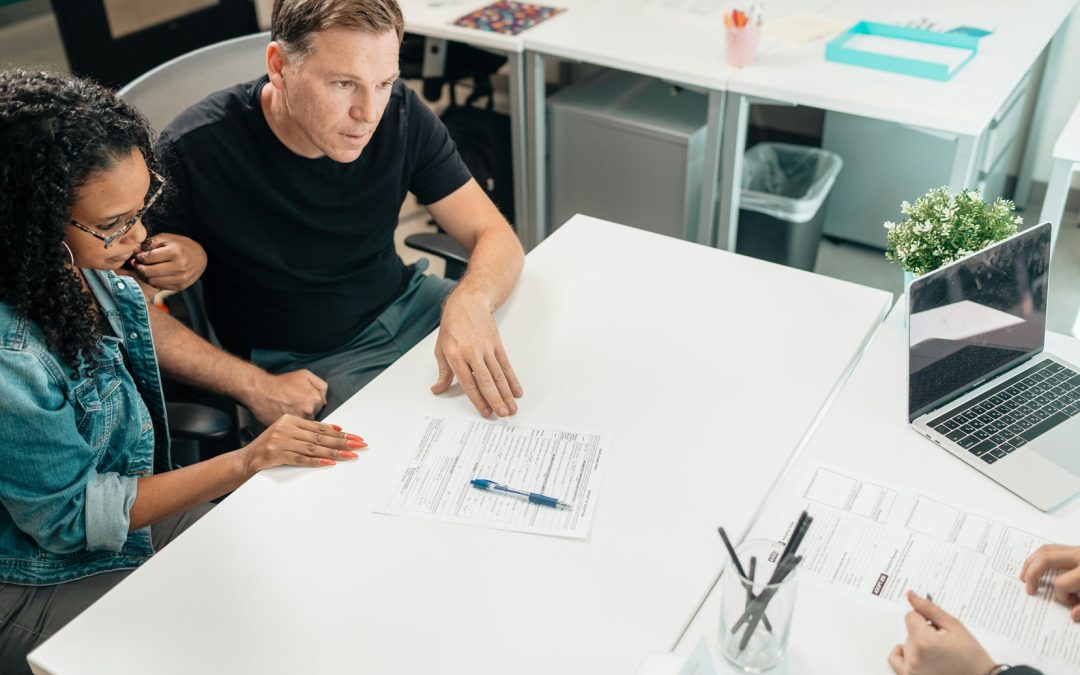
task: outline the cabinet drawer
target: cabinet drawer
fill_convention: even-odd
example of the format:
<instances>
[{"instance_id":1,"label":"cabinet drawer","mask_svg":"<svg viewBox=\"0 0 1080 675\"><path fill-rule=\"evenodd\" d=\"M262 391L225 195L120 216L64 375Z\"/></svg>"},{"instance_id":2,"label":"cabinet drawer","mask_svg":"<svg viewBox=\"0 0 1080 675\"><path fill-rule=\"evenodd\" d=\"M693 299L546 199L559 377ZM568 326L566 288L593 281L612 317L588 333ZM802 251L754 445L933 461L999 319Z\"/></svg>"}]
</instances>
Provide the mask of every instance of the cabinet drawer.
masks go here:
<instances>
[{"instance_id":1,"label":"cabinet drawer","mask_svg":"<svg viewBox=\"0 0 1080 675\"><path fill-rule=\"evenodd\" d=\"M1030 78L1030 73L1020 83L1010 96L991 122L987 131L985 150L981 164L981 173L985 174L992 171L1015 144L1018 139L1018 134L1024 115Z\"/></svg>"}]
</instances>

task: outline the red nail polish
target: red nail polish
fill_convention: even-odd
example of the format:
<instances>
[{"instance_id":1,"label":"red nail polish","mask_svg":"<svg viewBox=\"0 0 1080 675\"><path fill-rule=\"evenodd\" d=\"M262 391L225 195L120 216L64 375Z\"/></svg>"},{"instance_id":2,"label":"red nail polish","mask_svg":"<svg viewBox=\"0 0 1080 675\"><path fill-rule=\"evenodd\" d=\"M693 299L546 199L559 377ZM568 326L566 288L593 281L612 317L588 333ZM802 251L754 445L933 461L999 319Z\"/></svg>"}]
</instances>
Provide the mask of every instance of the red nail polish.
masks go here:
<instances>
[{"instance_id":1,"label":"red nail polish","mask_svg":"<svg viewBox=\"0 0 1080 675\"><path fill-rule=\"evenodd\" d=\"M356 441L362 441L365 440L361 437L353 434L347 433L345 433L344 436L346 439Z\"/></svg>"},{"instance_id":2,"label":"red nail polish","mask_svg":"<svg viewBox=\"0 0 1080 675\"><path fill-rule=\"evenodd\" d=\"M334 465L337 463L336 462L330 459L322 458L320 461L321 464L327 466Z\"/></svg>"},{"instance_id":3,"label":"red nail polish","mask_svg":"<svg viewBox=\"0 0 1080 675\"><path fill-rule=\"evenodd\" d=\"M329 425L336 431L342 431L342 427L334 424Z\"/></svg>"},{"instance_id":4,"label":"red nail polish","mask_svg":"<svg viewBox=\"0 0 1080 675\"><path fill-rule=\"evenodd\" d=\"M349 448L362 448L367 447L367 444L361 441L353 441L349 440L347 444Z\"/></svg>"},{"instance_id":5,"label":"red nail polish","mask_svg":"<svg viewBox=\"0 0 1080 675\"><path fill-rule=\"evenodd\" d=\"M341 451L338 456L348 459L354 459L358 458L358 454L348 451Z\"/></svg>"}]
</instances>

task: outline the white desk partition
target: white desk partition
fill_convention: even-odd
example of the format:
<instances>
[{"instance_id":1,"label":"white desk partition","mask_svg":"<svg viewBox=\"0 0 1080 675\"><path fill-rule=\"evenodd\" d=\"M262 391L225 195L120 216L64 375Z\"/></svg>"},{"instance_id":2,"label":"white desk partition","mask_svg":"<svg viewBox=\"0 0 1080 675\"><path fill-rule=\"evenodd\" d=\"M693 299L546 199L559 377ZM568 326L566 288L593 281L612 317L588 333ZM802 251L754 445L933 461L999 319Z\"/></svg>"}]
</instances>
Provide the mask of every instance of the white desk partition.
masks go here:
<instances>
[{"instance_id":1,"label":"white desk partition","mask_svg":"<svg viewBox=\"0 0 1080 675\"><path fill-rule=\"evenodd\" d=\"M566 0L557 4L568 9L566 13L523 33L526 49L526 88L531 186L530 219L541 239L549 231L547 198L546 125L544 62L548 57L582 62L660 79L670 83L698 89L708 94L708 128L703 160L702 192L696 236L690 238L699 243L712 245L721 147L720 131L727 81L736 70L725 63L724 33L719 13L705 20L687 13L661 9L655 0Z\"/></svg>"},{"instance_id":2,"label":"white desk partition","mask_svg":"<svg viewBox=\"0 0 1080 675\"><path fill-rule=\"evenodd\" d=\"M1051 221L1053 229L1053 240L1055 244L1059 234L1074 171L1080 159L1080 104L1074 110L1054 146L1053 151L1051 174L1041 212L1039 222Z\"/></svg>"},{"instance_id":3,"label":"white desk partition","mask_svg":"<svg viewBox=\"0 0 1080 675\"><path fill-rule=\"evenodd\" d=\"M714 527L722 522L739 537L768 489L888 311L890 294L577 215L529 255L518 289L497 316L505 345L526 391L514 423L607 431L613 436L590 538L584 542L374 514L410 435L425 414L472 416L468 401L460 392L436 398L427 390L436 377L432 334L329 418L371 443L359 460L323 470L275 469L255 478L31 655L37 672L62 674L191 673L518 673L632 673L647 653L670 650L720 569L722 548Z\"/></svg>"},{"instance_id":4,"label":"white desk partition","mask_svg":"<svg viewBox=\"0 0 1080 675\"><path fill-rule=\"evenodd\" d=\"M457 41L506 56L509 79L509 110L511 125L511 144L514 180L515 215L514 222L516 231L527 251L541 241L534 236L535 229L530 224L528 204L530 200L530 179L526 139L526 114L525 109L523 41L521 37L455 26L456 19L489 4L483 0L433 2L429 0L399 0L406 23L406 30L429 38Z\"/></svg>"},{"instance_id":5,"label":"white desk partition","mask_svg":"<svg viewBox=\"0 0 1080 675\"><path fill-rule=\"evenodd\" d=\"M776 524L791 515L783 512L788 500L809 467L820 463L844 471L853 477L916 490L977 513L984 513L1063 543L1080 543L1080 499L1074 499L1051 513L1042 513L912 430L907 423L906 351L908 338L902 320L905 300L902 296L806 447L765 505L749 536L775 536ZM868 601L864 604L848 600L818 579L802 574L787 660L776 674L822 675L840 673L891 674L886 658L892 647L904 640L904 606L898 605L890 611ZM706 635L720 673L735 672L715 648L719 616L719 596L713 592L678 645L678 652L688 652ZM1074 363L1080 363L1080 340L1052 333L1047 335L1047 349ZM993 642L982 636L998 662L1017 663L1024 657L1017 647Z\"/></svg>"}]
</instances>

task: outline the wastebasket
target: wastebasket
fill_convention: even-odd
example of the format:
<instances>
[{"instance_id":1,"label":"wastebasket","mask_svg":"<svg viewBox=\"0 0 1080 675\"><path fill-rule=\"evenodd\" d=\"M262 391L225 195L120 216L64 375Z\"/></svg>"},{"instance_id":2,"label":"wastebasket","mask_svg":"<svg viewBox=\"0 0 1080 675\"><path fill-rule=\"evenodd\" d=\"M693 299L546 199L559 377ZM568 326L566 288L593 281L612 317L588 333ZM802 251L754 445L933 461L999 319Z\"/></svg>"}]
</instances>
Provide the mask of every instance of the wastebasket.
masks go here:
<instances>
[{"instance_id":1,"label":"wastebasket","mask_svg":"<svg viewBox=\"0 0 1080 675\"><path fill-rule=\"evenodd\" d=\"M759 143L745 153L736 250L740 253L810 271L814 268L825 212L822 207L843 164L837 154L818 148L780 143Z\"/></svg>"}]
</instances>

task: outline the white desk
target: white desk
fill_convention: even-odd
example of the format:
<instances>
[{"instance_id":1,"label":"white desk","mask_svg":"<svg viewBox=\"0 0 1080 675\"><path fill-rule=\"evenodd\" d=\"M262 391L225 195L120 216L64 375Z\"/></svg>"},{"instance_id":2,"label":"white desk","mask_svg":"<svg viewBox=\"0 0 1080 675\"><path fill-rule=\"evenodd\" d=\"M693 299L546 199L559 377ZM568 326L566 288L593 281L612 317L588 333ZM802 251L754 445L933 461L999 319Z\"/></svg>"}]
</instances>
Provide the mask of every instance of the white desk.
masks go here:
<instances>
[{"instance_id":1,"label":"white desk","mask_svg":"<svg viewBox=\"0 0 1080 675\"><path fill-rule=\"evenodd\" d=\"M529 217L541 239L548 231L547 156L544 60L550 57L586 63L652 77L705 92L708 96L708 127L703 160L702 189L696 236L689 237L698 243L713 245L717 205L717 185L721 155L721 130L727 81L737 70L726 64L723 27L719 13L712 19L700 19L688 14L651 8L648 0L566 0L557 4L569 8L565 14L525 32L528 127L532 198Z\"/></svg>"},{"instance_id":2,"label":"white desk","mask_svg":"<svg viewBox=\"0 0 1080 675\"><path fill-rule=\"evenodd\" d=\"M969 11L975 24L994 25L995 34L983 40L977 57L951 80L944 83L824 61L824 39L800 47L766 39L756 64L738 71L724 62L724 34L719 20L695 19L679 13L649 9L647 0L565 0L569 12L522 34L524 39L530 195L529 218L536 239L547 233L546 148L543 64L548 57L579 61L648 76L708 92L709 100L702 194L695 241L733 250L736 240L742 165L750 101L811 106L903 124L956 140L956 150L949 184L955 189L977 184L984 158L996 156L1006 144L1024 142L1013 132L995 132L994 118L1011 102L1010 95L1034 67L1049 42L1060 32L1077 0L1047 0L1033 13L1008 0L951 4L945 11L937 0L917 0L902 7L859 0L821 0L808 4L784 0L767 4L767 20L775 21L796 11L807 11L846 25L866 19L893 21L895 13L957 16ZM1028 183L1031 161L1025 158L1018 186ZM1040 124L1043 114L1038 105L1032 125Z\"/></svg>"},{"instance_id":3,"label":"white desk","mask_svg":"<svg viewBox=\"0 0 1080 675\"><path fill-rule=\"evenodd\" d=\"M1056 242L1063 218L1073 173L1080 158L1080 104L1074 110L1054 146L1052 155L1053 161L1049 183L1042 207L1039 222L1051 221L1053 229L1053 241Z\"/></svg>"},{"instance_id":4,"label":"white desk","mask_svg":"<svg viewBox=\"0 0 1080 675\"><path fill-rule=\"evenodd\" d=\"M430 38L457 41L507 56L509 73L509 108L511 127L511 144L514 179L515 228L527 251L541 241L533 236L535 230L530 224L529 204L530 182L526 143L524 81L523 41L521 37L477 30L452 25L456 19L489 4L483 0L444 3L433 7L430 0L399 0L406 23L406 30Z\"/></svg>"},{"instance_id":5,"label":"white desk","mask_svg":"<svg viewBox=\"0 0 1080 675\"><path fill-rule=\"evenodd\" d=\"M661 236L578 216L529 254L519 288L498 315L502 335L526 393L515 421L530 425L607 430L614 436L589 542L582 542L373 514L410 433L424 414L471 415L464 395L433 397L427 391L435 376L432 334L330 418L365 437L371 446L358 461L323 470L276 469L258 476L32 654L38 672L75 673L154 673L521 673L631 673L647 653L670 650L720 568L722 549L713 529L720 521L740 535L793 449L799 444L887 311L890 294Z\"/></svg>"},{"instance_id":6,"label":"white desk","mask_svg":"<svg viewBox=\"0 0 1080 675\"><path fill-rule=\"evenodd\" d=\"M1067 20L1077 0L1045 0L1034 10L1012 0L986 0L943 3L938 0L916 0L899 4L885 4L864 0L823 0L816 9L808 6L805 10L846 26L861 20L895 21L895 14L960 17L970 15L972 24L994 26L994 34L981 40L977 56L949 81L941 82L831 62L824 60L824 39L802 46L766 43L755 64L736 73L729 81L723 132L723 156L717 245L732 251L736 241L740 186L748 109L751 99L808 106L898 123L955 139L956 151L949 185L956 190L977 184L982 159L1003 146L993 144L1011 142L1007 137L989 139L993 119ZM1018 186L1030 181L1030 162L1024 161ZM1034 129L1042 122L1038 107L1032 123Z\"/></svg>"},{"instance_id":7,"label":"white desk","mask_svg":"<svg viewBox=\"0 0 1080 675\"><path fill-rule=\"evenodd\" d=\"M904 486L948 499L973 511L991 514L1062 542L1077 542L1080 529L1080 498L1046 515L917 434L907 424L906 354L907 340L901 304L896 305L810 442L767 502L749 536L775 536L775 523L789 515L782 512L789 494L810 466L820 463L850 470L851 475L892 485ZM844 673L891 674L886 655L905 636L902 607L891 613L871 604L863 605L844 600L819 583L807 583L805 575L800 584L786 666L778 669L777 674L794 673L810 675ZM719 614L718 593L712 594L681 641L677 651L689 652L703 635L715 642ZM1080 340L1052 333L1047 336L1047 348L1075 363L1080 361ZM714 648L714 661L722 672L735 672ZM1000 662L1015 663L1014 656L1000 650L992 653Z\"/></svg>"}]
</instances>

